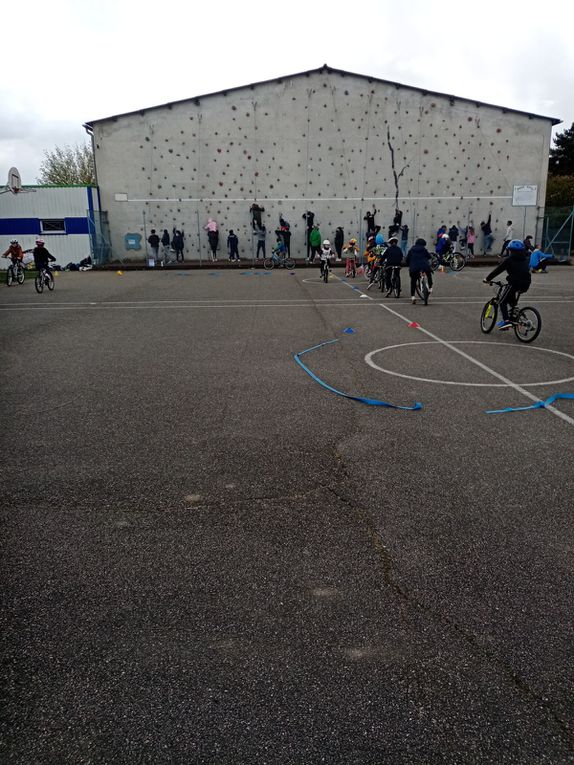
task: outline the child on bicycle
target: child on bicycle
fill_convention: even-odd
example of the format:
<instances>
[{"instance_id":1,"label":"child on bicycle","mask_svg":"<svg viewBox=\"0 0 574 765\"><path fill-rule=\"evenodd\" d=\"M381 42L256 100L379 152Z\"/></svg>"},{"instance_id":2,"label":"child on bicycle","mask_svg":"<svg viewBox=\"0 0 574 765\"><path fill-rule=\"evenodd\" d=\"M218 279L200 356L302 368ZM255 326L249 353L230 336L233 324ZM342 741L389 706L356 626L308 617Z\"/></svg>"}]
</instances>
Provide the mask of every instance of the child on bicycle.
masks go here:
<instances>
[{"instance_id":1,"label":"child on bicycle","mask_svg":"<svg viewBox=\"0 0 574 765\"><path fill-rule=\"evenodd\" d=\"M320 272L322 277L323 275L325 263L329 261L334 257L335 257L335 253L331 247L329 240L324 240L320 252L319 250L320 266Z\"/></svg>"},{"instance_id":2,"label":"child on bicycle","mask_svg":"<svg viewBox=\"0 0 574 765\"><path fill-rule=\"evenodd\" d=\"M9 247L6 251L2 256L4 258L10 258L14 267L18 262L22 263L24 255L24 252L21 246L16 239L12 239Z\"/></svg>"},{"instance_id":3,"label":"child on bicycle","mask_svg":"<svg viewBox=\"0 0 574 765\"><path fill-rule=\"evenodd\" d=\"M385 284L387 292L387 297L391 292L392 286L392 276L393 268L398 268L399 270L397 274L398 281L400 289L400 269L403 262L403 254L402 250L398 245L398 237L391 237L388 241L388 246L383 255L382 262L385 269Z\"/></svg>"},{"instance_id":4,"label":"child on bicycle","mask_svg":"<svg viewBox=\"0 0 574 765\"><path fill-rule=\"evenodd\" d=\"M345 271L345 276L351 276L355 277L356 273L356 258L359 252L359 248L356 239L352 238L343 249L346 256Z\"/></svg>"},{"instance_id":5,"label":"child on bicycle","mask_svg":"<svg viewBox=\"0 0 574 765\"><path fill-rule=\"evenodd\" d=\"M417 281L421 272L424 272L427 276L429 287L429 293L432 293L432 288L433 284L432 277L432 272L430 264L431 255L426 248L426 241L421 238L416 240L415 244L409 251L406 258L406 264L409 268L409 272L411 285L411 301L414 305L416 302L415 294Z\"/></svg>"},{"instance_id":6,"label":"child on bicycle","mask_svg":"<svg viewBox=\"0 0 574 765\"><path fill-rule=\"evenodd\" d=\"M487 275L483 281L488 284L498 275L507 271L507 285L501 297L499 304L503 319L496 324L500 331L509 330L513 326L509 316L509 306L513 310L517 303L519 295L528 291L531 283L530 266L529 258L523 241L515 239L508 242L506 246L507 257L492 271Z\"/></svg>"},{"instance_id":7,"label":"child on bicycle","mask_svg":"<svg viewBox=\"0 0 574 765\"><path fill-rule=\"evenodd\" d=\"M40 275L45 270L50 278L53 278L49 266L49 262L55 262L56 258L50 254L46 247L43 239L36 239L36 246L33 251L35 266Z\"/></svg>"},{"instance_id":8,"label":"child on bicycle","mask_svg":"<svg viewBox=\"0 0 574 765\"><path fill-rule=\"evenodd\" d=\"M445 254L447 254L450 250L451 245L451 241L449 235L444 233L439 236L435 249L435 252L438 257L439 264L442 265L444 261L443 259Z\"/></svg>"}]
</instances>

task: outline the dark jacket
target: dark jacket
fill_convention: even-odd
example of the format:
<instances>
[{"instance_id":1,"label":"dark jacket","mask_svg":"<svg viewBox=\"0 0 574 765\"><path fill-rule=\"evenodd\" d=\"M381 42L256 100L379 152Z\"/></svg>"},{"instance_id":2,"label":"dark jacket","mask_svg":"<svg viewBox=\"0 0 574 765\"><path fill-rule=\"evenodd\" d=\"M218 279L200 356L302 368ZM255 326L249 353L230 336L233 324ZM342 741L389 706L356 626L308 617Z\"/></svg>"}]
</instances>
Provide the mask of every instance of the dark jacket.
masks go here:
<instances>
[{"instance_id":1,"label":"dark jacket","mask_svg":"<svg viewBox=\"0 0 574 765\"><path fill-rule=\"evenodd\" d=\"M344 232L342 228L338 227L336 231L334 241L335 247L342 247L344 243Z\"/></svg>"},{"instance_id":2,"label":"dark jacket","mask_svg":"<svg viewBox=\"0 0 574 765\"><path fill-rule=\"evenodd\" d=\"M402 265L403 253L400 247L396 245L391 245L386 250L384 259L386 265L391 266L398 266Z\"/></svg>"},{"instance_id":3,"label":"dark jacket","mask_svg":"<svg viewBox=\"0 0 574 765\"><path fill-rule=\"evenodd\" d=\"M509 251L511 252L492 272L485 277L485 281L491 281L497 276L507 271L507 280L509 284L523 292L527 291L531 282L530 267L528 253L524 252Z\"/></svg>"},{"instance_id":4,"label":"dark jacket","mask_svg":"<svg viewBox=\"0 0 574 765\"><path fill-rule=\"evenodd\" d=\"M45 246L36 246L33 250L33 255L35 264L37 271L48 267L49 262L53 262L57 259L51 255Z\"/></svg>"},{"instance_id":5,"label":"dark jacket","mask_svg":"<svg viewBox=\"0 0 574 765\"><path fill-rule=\"evenodd\" d=\"M406 258L406 263L409 268L409 272L412 274L422 271L426 271L430 270L430 255L425 245L419 245L415 244L409 251Z\"/></svg>"},{"instance_id":6,"label":"dark jacket","mask_svg":"<svg viewBox=\"0 0 574 765\"><path fill-rule=\"evenodd\" d=\"M148 242L152 248L158 248L159 246L160 240L157 234L151 234L148 238Z\"/></svg>"},{"instance_id":7,"label":"dark jacket","mask_svg":"<svg viewBox=\"0 0 574 765\"><path fill-rule=\"evenodd\" d=\"M170 238L169 234L167 230L164 230L161 240L162 245L166 246L170 245Z\"/></svg>"},{"instance_id":8,"label":"dark jacket","mask_svg":"<svg viewBox=\"0 0 574 765\"><path fill-rule=\"evenodd\" d=\"M230 251L234 252L237 251L238 245L238 239L237 235L233 234L229 234L227 238L227 245Z\"/></svg>"},{"instance_id":9,"label":"dark jacket","mask_svg":"<svg viewBox=\"0 0 574 765\"><path fill-rule=\"evenodd\" d=\"M173 236L172 240L172 244L173 248L177 251L183 250L184 242L182 234L177 231Z\"/></svg>"}]
</instances>

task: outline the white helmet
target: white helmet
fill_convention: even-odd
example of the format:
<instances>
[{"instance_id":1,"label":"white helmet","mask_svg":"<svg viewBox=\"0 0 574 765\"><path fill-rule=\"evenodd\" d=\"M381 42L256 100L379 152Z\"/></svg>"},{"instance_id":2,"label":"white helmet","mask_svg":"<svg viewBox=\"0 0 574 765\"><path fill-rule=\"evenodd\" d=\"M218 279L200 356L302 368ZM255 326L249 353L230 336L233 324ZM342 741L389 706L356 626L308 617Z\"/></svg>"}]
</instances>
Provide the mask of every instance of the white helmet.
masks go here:
<instances>
[{"instance_id":1,"label":"white helmet","mask_svg":"<svg viewBox=\"0 0 574 765\"><path fill-rule=\"evenodd\" d=\"M326 247L330 247L330 241L328 240L324 240L323 242L323 246Z\"/></svg>"}]
</instances>

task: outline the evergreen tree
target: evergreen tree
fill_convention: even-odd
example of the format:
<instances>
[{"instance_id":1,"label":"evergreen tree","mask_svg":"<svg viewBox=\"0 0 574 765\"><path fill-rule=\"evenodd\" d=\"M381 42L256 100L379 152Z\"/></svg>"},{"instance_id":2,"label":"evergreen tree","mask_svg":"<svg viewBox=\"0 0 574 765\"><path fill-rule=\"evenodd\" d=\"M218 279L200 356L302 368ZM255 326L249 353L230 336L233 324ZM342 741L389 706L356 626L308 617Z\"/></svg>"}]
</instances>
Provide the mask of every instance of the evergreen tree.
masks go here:
<instances>
[{"instance_id":1,"label":"evergreen tree","mask_svg":"<svg viewBox=\"0 0 574 765\"><path fill-rule=\"evenodd\" d=\"M550 149L549 174L555 176L574 175L574 122L571 127L556 135L554 142L554 147Z\"/></svg>"},{"instance_id":2,"label":"evergreen tree","mask_svg":"<svg viewBox=\"0 0 574 765\"><path fill-rule=\"evenodd\" d=\"M90 185L95 185L95 169L92 148L87 144L80 146L73 146L56 147L53 151L44 150L45 159L40 166L40 174L36 182L45 185L71 185L75 184Z\"/></svg>"}]
</instances>

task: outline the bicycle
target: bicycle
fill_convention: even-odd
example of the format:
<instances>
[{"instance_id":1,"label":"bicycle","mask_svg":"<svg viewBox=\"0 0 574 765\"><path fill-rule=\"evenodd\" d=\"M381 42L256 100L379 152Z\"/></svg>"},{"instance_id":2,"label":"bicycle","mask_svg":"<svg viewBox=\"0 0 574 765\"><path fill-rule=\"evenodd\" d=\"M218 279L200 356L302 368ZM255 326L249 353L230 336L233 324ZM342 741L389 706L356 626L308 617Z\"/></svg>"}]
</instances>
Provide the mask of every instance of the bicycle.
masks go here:
<instances>
[{"instance_id":1,"label":"bicycle","mask_svg":"<svg viewBox=\"0 0 574 765\"><path fill-rule=\"evenodd\" d=\"M416 292L423 301L426 306L429 298L430 290L428 280L428 276L426 272L422 271L418 275L415 288Z\"/></svg>"},{"instance_id":2,"label":"bicycle","mask_svg":"<svg viewBox=\"0 0 574 765\"><path fill-rule=\"evenodd\" d=\"M396 265L392 266L385 266L385 272L391 271L390 286L386 291L386 295L387 297L394 293L395 298L399 298L401 293L401 279L400 275L401 267ZM381 278L380 288L382 292L386 287L386 279Z\"/></svg>"},{"instance_id":3,"label":"bicycle","mask_svg":"<svg viewBox=\"0 0 574 765\"><path fill-rule=\"evenodd\" d=\"M11 264L8 267L6 274L6 282L7 286L11 286L11 284L15 281L20 285L24 283L25 277L24 269L21 260L13 260Z\"/></svg>"},{"instance_id":4,"label":"bicycle","mask_svg":"<svg viewBox=\"0 0 574 765\"><path fill-rule=\"evenodd\" d=\"M345 264L345 278L356 278L356 261L355 257L347 257Z\"/></svg>"},{"instance_id":5,"label":"bicycle","mask_svg":"<svg viewBox=\"0 0 574 765\"><path fill-rule=\"evenodd\" d=\"M447 252L442 255L442 263L440 257L436 254L431 255L430 265L433 272L437 270L440 265L447 265L451 270L456 272L460 271L465 267L466 263L465 257L459 252L454 250L451 244L451 248Z\"/></svg>"},{"instance_id":6,"label":"bicycle","mask_svg":"<svg viewBox=\"0 0 574 765\"><path fill-rule=\"evenodd\" d=\"M49 268L43 268L38 273L35 278L35 287L36 291L40 294L43 292L44 286L47 286L50 291L53 291L55 285L53 276Z\"/></svg>"},{"instance_id":7,"label":"bicycle","mask_svg":"<svg viewBox=\"0 0 574 765\"><path fill-rule=\"evenodd\" d=\"M265 270L271 270L276 267L283 267L291 270L295 268L295 261L291 258L285 254L283 255L279 255L273 251L271 256L264 259L263 265Z\"/></svg>"},{"instance_id":8,"label":"bicycle","mask_svg":"<svg viewBox=\"0 0 574 765\"><path fill-rule=\"evenodd\" d=\"M326 284L328 282L330 267L330 262L329 258L327 258L323 261L322 268L321 277Z\"/></svg>"},{"instance_id":9,"label":"bicycle","mask_svg":"<svg viewBox=\"0 0 574 765\"><path fill-rule=\"evenodd\" d=\"M517 301L515 305L510 307L509 317L515 334L518 340L525 343L529 343L535 340L538 336L541 330L542 322L541 316L537 309L530 306L524 306L519 309L518 306L519 293L517 297ZM496 323L498 315L498 309L502 294L508 284L500 281L493 281L489 283L498 287L497 294L488 301L483 307L481 315L481 329L483 333L487 334L491 332Z\"/></svg>"}]
</instances>

